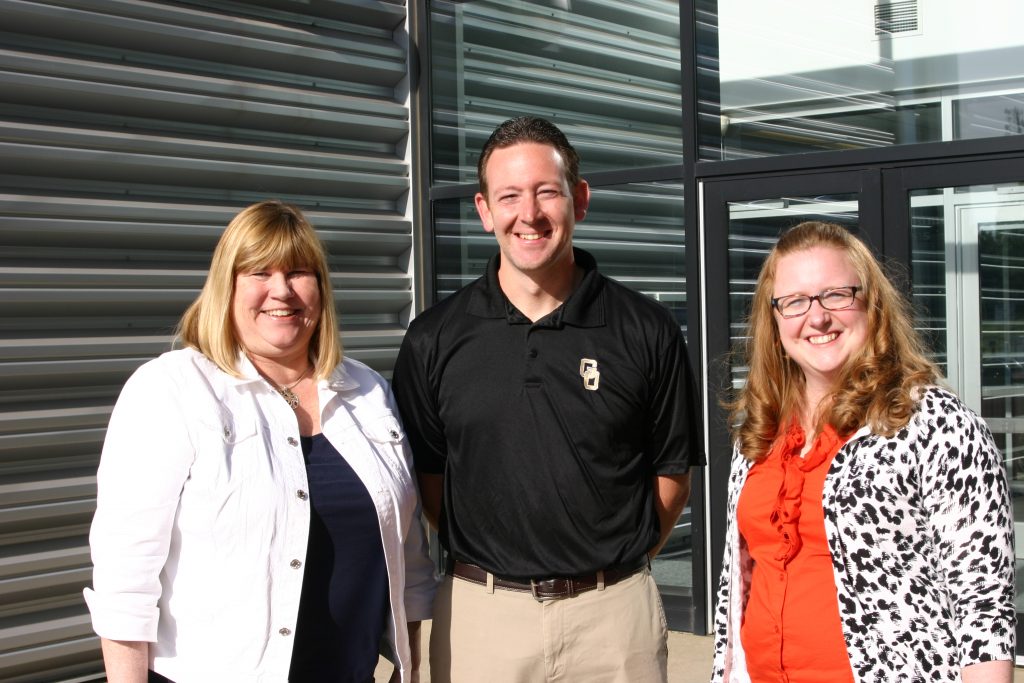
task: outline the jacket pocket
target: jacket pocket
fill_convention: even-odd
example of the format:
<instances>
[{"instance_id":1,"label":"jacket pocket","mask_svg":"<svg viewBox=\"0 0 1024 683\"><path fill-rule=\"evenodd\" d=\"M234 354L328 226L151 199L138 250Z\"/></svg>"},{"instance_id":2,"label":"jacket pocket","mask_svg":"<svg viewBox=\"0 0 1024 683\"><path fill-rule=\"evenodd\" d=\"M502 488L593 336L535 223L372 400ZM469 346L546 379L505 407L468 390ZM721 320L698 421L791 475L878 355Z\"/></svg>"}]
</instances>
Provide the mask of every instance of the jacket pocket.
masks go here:
<instances>
[{"instance_id":1,"label":"jacket pocket","mask_svg":"<svg viewBox=\"0 0 1024 683\"><path fill-rule=\"evenodd\" d=\"M368 421L360 426L364 436L381 457L387 470L400 481L411 480L409 473L409 465L410 461L407 457L406 446L406 436L398 418L391 414L386 414Z\"/></svg>"},{"instance_id":2,"label":"jacket pocket","mask_svg":"<svg viewBox=\"0 0 1024 683\"><path fill-rule=\"evenodd\" d=\"M362 432L371 448L377 453L379 461L378 466L381 477L379 493L384 498L391 501L398 516L399 526L404 532L415 511L417 495L410 467L411 460L406 449L406 435L397 417L389 413L367 421L361 425Z\"/></svg>"},{"instance_id":3,"label":"jacket pocket","mask_svg":"<svg viewBox=\"0 0 1024 683\"><path fill-rule=\"evenodd\" d=\"M396 448L405 440L405 433L398 419L393 414L387 414L370 421L363 425L362 430L364 434L368 439L377 444L386 444Z\"/></svg>"},{"instance_id":4,"label":"jacket pocket","mask_svg":"<svg viewBox=\"0 0 1024 683\"><path fill-rule=\"evenodd\" d=\"M269 455L259 434L259 426L255 418L248 416L236 416L229 414L223 414L200 425L196 439L196 459L193 466L192 477L194 483L211 491L234 488L251 480L269 467Z\"/></svg>"}]
</instances>

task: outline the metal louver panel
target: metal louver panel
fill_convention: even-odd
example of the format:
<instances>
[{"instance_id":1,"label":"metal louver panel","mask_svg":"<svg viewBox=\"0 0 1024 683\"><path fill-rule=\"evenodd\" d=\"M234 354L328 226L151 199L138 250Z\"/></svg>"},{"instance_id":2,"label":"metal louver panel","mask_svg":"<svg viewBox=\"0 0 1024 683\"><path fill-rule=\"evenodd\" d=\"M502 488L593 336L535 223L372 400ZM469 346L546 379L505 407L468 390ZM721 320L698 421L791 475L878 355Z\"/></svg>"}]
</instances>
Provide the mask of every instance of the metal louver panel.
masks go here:
<instances>
[{"instance_id":1,"label":"metal louver panel","mask_svg":"<svg viewBox=\"0 0 1024 683\"><path fill-rule=\"evenodd\" d=\"M904 0L882 4L877 4L874 9L875 35L887 35L911 32L916 32L919 28L918 5L917 0Z\"/></svg>"},{"instance_id":2,"label":"metal louver panel","mask_svg":"<svg viewBox=\"0 0 1024 683\"><path fill-rule=\"evenodd\" d=\"M329 251L346 352L388 373L412 302L408 262L412 239L406 204L410 186L405 148L409 132L404 3L371 0L156 2L133 0L0 1L0 681L87 680L103 670L80 590L92 580L86 537L94 506L96 465L109 412L123 382L137 366L169 348L176 318L200 290L215 242L231 217L250 202L274 196L304 206Z\"/></svg>"}]
</instances>

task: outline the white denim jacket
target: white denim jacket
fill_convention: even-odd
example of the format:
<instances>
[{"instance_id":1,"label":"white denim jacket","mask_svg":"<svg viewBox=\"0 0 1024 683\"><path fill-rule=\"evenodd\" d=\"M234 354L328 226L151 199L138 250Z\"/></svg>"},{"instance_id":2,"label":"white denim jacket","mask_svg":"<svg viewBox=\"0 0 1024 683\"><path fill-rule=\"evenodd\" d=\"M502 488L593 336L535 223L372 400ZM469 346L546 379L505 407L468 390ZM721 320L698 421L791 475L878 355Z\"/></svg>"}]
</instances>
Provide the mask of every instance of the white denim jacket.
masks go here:
<instances>
[{"instance_id":1,"label":"white denim jacket","mask_svg":"<svg viewBox=\"0 0 1024 683\"><path fill-rule=\"evenodd\" d=\"M99 467L97 507L90 538L94 570L93 587L84 589L96 634L109 639L150 642L150 668L178 683L197 681L287 681L302 583L310 516L307 480L295 414L243 355L239 362L242 378L231 377L194 349L168 352L138 369L126 384L112 413ZM375 371L348 358L318 387L323 433L361 478L376 506L390 586L390 620L382 650L403 668L402 682L409 680L410 654L406 622L429 619L437 578L427 553L418 495L410 472L411 459L389 387Z\"/></svg>"}]
</instances>

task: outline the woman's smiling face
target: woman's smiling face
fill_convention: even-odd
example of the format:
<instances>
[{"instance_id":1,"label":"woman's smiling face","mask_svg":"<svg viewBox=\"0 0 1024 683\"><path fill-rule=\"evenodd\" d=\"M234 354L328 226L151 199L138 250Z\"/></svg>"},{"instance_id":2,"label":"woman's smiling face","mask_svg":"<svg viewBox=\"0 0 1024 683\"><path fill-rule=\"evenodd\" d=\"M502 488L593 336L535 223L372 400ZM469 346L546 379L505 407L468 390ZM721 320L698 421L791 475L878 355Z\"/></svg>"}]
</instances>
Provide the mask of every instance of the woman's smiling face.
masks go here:
<instances>
[{"instance_id":1,"label":"woman's smiling face","mask_svg":"<svg viewBox=\"0 0 1024 683\"><path fill-rule=\"evenodd\" d=\"M311 339L320 318L320 295L316 273L307 267L286 269L269 267L248 272L239 272L236 277L232 306L233 319L239 342L251 357L279 360L307 356Z\"/></svg>"},{"instance_id":2,"label":"woman's smiling face","mask_svg":"<svg viewBox=\"0 0 1024 683\"><path fill-rule=\"evenodd\" d=\"M835 379L850 357L862 349L866 344L869 332L869 324L862 291L858 291L852 306L842 310L829 310L822 307L820 301L814 300L805 314L786 319L776 310L774 314L783 348L804 373L807 395L819 399L832 389ZM776 298L793 295L815 296L827 289L862 285L860 278L844 251L830 247L813 247L783 256L777 260L772 297Z\"/></svg>"}]
</instances>

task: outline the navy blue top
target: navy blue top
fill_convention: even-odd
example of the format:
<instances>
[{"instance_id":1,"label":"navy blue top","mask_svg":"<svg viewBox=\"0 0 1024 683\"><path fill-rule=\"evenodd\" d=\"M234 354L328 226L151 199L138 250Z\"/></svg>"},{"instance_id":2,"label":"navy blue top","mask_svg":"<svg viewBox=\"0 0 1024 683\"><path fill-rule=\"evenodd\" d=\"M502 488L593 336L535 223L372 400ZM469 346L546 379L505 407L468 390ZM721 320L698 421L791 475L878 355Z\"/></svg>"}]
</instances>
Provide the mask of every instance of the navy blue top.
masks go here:
<instances>
[{"instance_id":1,"label":"navy blue top","mask_svg":"<svg viewBox=\"0 0 1024 683\"><path fill-rule=\"evenodd\" d=\"M387 571L374 503L361 480L326 437L318 434L302 439L312 505L308 546L289 679L294 683L372 683L374 670L378 662L379 645L387 624L389 603Z\"/></svg>"}]
</instances>

